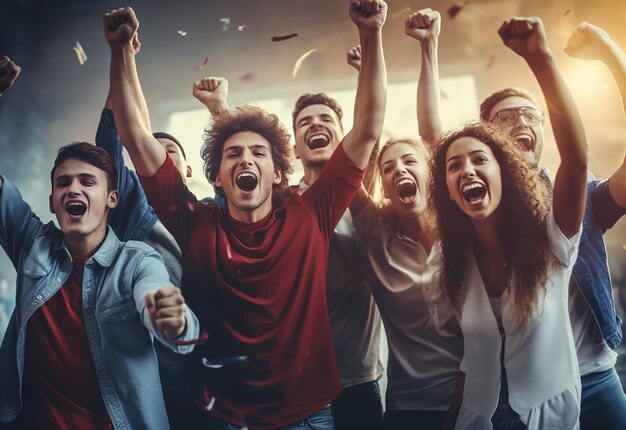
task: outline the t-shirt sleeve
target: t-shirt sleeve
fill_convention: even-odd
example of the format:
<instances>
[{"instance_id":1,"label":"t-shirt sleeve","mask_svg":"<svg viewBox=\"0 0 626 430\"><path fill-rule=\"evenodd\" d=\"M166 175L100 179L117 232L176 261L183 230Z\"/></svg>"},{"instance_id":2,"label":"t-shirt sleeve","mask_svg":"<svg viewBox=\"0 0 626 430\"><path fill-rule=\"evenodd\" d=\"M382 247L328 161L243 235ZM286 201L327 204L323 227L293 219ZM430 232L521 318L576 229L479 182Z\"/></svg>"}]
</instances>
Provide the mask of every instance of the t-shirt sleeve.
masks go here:
<instances>
[{"instance_id":1,"label":"t-shirt sleeve","mask_svg":"<svg viewBox=\"0 0 626 430\"><path fill-rule=\"evenodd\" d=\"M575 235L568 239L560 229L554 218L553 208L551 209L546 218L546 224L547 232L551 247L553 253L561 265L568 267L573 266L576 260L579 245L582 233L582 223Z\"/></svg>"},{"instance_id":2,"label":"t-shirt sleeve","mask_svg":"<svg viewBox=\"0 0 626 430\"><path fill-rule=\"evenodd\" d=\"M595 181L588 187L588 191L591 195L590 200L594 217L599 226L605 231L613 227L616 222L626 213L626 208L623 208L618 205L613 198L610 192L607 179L602 181Z\"/></svg>"},{"instance_id":3,"label":"t-shirt sleeve","mask_svg":"<svg viewBox=\"0 0 626 430\"><path fill-rule=\"evenodd\" d=\"M338 145L316 182L300 196L303 202L316 216L320 230L327 239L331 237L334 229L360 186L364 171L356 166L346 155L342 145Z\"/></svg>"}]
</instances>

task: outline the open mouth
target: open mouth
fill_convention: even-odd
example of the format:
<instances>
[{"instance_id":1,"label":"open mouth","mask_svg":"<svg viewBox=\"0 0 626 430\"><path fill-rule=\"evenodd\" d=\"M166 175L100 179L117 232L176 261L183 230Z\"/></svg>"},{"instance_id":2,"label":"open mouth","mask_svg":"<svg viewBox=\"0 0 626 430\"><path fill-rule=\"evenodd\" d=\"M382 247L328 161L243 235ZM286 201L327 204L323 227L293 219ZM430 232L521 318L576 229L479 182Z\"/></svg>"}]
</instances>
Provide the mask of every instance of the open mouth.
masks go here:
<instances>
[{"instance_id":1,"label":"open mouth","mask_svg":"<svg viewBox=\"0 0 626 430\"><path fill-rule=\"evenodd\" d=\"M485 197L486 193L486 187L480 183L474 182L463 186L462 191L463 196L470 204L474 204L481 201Z\"/></svg>"},{"instance_id":2,"label":"open mouth","mask_svg":"<svg viewBox=\"0 0 626 430\"><path fill-rule=\"evenodd\" d=\"M322 148L328 145L330 141L328 137L329 136L327 136L323 134L315 134L310 136L309 136L307 140L307 146L311 149L317 149Z\"/></svg>"},{"instance_id":3,"label":"open mouth","mask_svg":"<svg viewBox=\"0 0 626 430\"><path fill-rule=\"evenodd\" d=\"M66 210L69 215L76 216L81 216L86 212L87 208L86 204L76 201L71 201L73 202L68 202L65 207Z\"/></svg>"},{"instance_id":4,"label":"open mouth","mask_svg":"<svg viewBox=\"0 0 626 430\"><path fill-rule=\"evenodd\" d=\"M410 179L406 178L402 179L396 183L396 188L398 195L403 203L408 203L412 202L415 198L417 190L416 183Z\"/></svg>"},{"instance_id":5,"label":"open mouth","mask_svg":"<svg viewBox=\"0 0 626 430\"><path fill-rule=\"evenodd\" d=\"M257 177L253 174L249 172L242 172L237 175L235 179L236 185L242 190L247 192L251 191L255 189L258 183Z\"/></svg>"},{"instance_id":6,"label":"open mouth","mask_svg":"<svg viewBox=\"0 0 626 430\"><path fill-rule=\"evenodd\" d=\"M534 140L532 136L528 134L524 133L522 134L514 135L513 137L520 143L523 145L523 149L527 150L531 150L532 149Z\"/></svg>"}]
</instances>

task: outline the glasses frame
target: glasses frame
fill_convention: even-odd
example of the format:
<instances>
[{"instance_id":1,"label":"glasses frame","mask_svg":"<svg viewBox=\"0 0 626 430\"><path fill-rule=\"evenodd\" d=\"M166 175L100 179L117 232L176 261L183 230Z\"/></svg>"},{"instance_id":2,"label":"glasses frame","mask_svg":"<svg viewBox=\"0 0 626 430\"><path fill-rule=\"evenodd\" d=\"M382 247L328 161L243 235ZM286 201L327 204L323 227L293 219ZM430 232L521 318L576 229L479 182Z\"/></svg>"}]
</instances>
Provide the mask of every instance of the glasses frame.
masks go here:
<instances>
[{"instance_id":1,"label":"glasses frame","mask_svg":"<svg viewBox=\"0 0 626 430\"><path fill-rule=\"evenodd\" d=\"M515 112L516 116L514 121L507 125L512 125L516 123L520 117L520 116L524 116L525 111L531 110L539 113L539 120L538 124L543 125L545 120L544 112L540 110L530 106L525 106L521 107L517 107L505 108L498 111L494 114L489 122L492 123L496 121L502 124L506 124L498 119L498 115L502 112L507 111L511 111ZM526 121L530 125L536 124L530 122L524 117Z\"/></svg>"}]
</instances>

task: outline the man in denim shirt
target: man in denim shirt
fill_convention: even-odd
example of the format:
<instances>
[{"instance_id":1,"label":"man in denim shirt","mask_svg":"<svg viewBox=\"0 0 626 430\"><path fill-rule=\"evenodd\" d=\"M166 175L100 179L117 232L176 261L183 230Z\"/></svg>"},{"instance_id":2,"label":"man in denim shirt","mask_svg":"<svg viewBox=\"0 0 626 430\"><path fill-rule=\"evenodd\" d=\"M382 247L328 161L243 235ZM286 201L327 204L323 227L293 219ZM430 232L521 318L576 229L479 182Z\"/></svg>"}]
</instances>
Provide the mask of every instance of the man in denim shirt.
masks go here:
<instances>
[{"instance_id":1,"label":"man in denim shirt","mask_svg":"<svg viewBox=\"0 0 626 430\"><path fill-rule=\"evenodd\" d=\"M592 174L588 173L586 208L583 221L583 228L578 258L574 267L570 287L569 310L580 370L582 386L580 424L582 429L626 429L626 397L614 367L618 355L613 351L622 341L621 320L616 314L603 234L617 222L626 212L626 166L623 162L608 180L598 180ZM543 114L533 96L523 89L507 88L493 94L484 100L480 107L481 119L495 124L506 133L516 138L524 148L528 159L533 165L538 166L543 146ZM572 57L602 60L610 69L618 83L623 101L626 100L626 58L621 50L602 29L582 23L571 36L566 52ZM551 102L555 94L549 94L545 88L547 103Z\"/></svg>"},{"instance_id":2,"label":"man in denim shirt","mask_svg":"<svg viewBox=\"0 0 626 430\"><path fill-rule=\"evenodd\" d=\"M88 143L77 143L61 148L51 174L52 186L50 205L60 227L42 223L23 200L16 188L4 178L0 178L0 243L17 269L17 294L16 307L0 351L0 381L0 421L13 422L20 428L66 428L169 429L157 376L158 369L151 336L182 353L191 351L191 346L178 346L173 340L188 340L198 337L198 321L186 306L179 290L170 285L161 257L146 245L138 242L121 243L106 224L108 213L118 204L117 171L114 161L102 150ZM16 67L10 62L5 67Z\"/></svg>"}]
</instances>

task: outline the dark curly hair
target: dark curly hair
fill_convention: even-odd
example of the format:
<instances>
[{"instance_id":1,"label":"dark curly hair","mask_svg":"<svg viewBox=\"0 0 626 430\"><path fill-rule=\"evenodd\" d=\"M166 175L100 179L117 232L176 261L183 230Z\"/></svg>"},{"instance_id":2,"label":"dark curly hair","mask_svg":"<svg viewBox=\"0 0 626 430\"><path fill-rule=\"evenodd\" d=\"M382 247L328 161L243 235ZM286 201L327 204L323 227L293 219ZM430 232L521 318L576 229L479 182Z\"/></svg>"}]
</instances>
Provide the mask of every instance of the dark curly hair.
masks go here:
<instances>
[{"instance_id":1,"label":"dark curly hair","mask_svg":"<svg viewBox=\"0 0 626 430\"><path fill-rule=\"evenodd\" d=\"M339 126L343 132L342 117L343 119L343 112L338 102L333 98L324 93L306 93L299 97L295 104L292 114L292 125L294 132L296 129L296 119L302 110L308 106L321 104L330 107L336 114L339 120Z\"/></svg>"},{"instance_id":2,"label":"dark curly hair","mask_svg":"<svg viewBox=\"0 0 626 430\"><path fill-rule=\"evenodd\" d=\"M442 290L453 305L457 307L467 264L467 252L473 252L475 237L470 218L450 199L446 181L446 155L451 144L461 137L473 137L486 144L492 151L500 167L502 182L502 198L499 208L502 212L500 217L501 223L497 228L503 251L502 259L504 264L507 290L512 292L520 321L527 323L535 310L539 292L544 292L548 269L554 261L546 231L545 219L549 209L549 186L538 170L529 164L516 141L490 124L473 122L442 137L432 160L432 175L430 185L430 203L437 220L438 235L442 242L443 260L441 274Z\"/></svg>"},{"instance_id":3,"label":"dark curly hair","mask_svg":"<svg viewBox=\"0 0 626 430\"><path fill-rule=\"evenodd\" d=\"M269 142L274 166L279 168L281 172L281 183L273 185L273 200L275 204L280 198L288 194L288 176L294 172L291 161L291 155L290 135L277 116L255 106L246 105L226 111L215 118L210 126L205 129L204 138L204 144L201 151L201 156L204 162L204 173L210 183L214 185L220 168L225 141L232 135L239 132L247 131L259 134Z\"/></svg>"}]
</instances>

